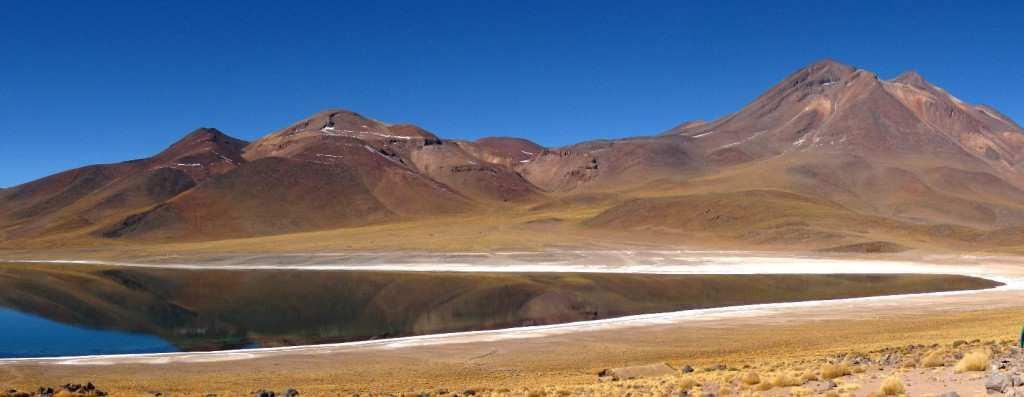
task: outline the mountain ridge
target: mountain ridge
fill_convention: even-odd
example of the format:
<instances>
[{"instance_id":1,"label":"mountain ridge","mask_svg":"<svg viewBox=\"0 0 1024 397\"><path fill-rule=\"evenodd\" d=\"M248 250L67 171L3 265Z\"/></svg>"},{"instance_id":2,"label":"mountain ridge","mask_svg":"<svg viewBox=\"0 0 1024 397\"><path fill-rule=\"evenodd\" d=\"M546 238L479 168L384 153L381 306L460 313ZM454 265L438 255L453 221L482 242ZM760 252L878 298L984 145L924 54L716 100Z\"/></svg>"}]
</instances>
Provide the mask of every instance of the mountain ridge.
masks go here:
<instances>
[{"instance_id":1,"label":"mountain ridge","mask_svg":"<svg viewBox=\"0 0 1024 397\"><path fill-rule=\"evenodd\" d=\"M711 121L687 121L656 135L589 141L551 149L522 138L490 137L471 141L446 139L413 124L388 124L345 109L326 109L248 143L211 128L196 129L153 157L113 164L86 166L0 190L0 230L6 241L62 236L148 241L170 239L209 240L312 231L480 213L517 213L530 208L554 208L577 196L605 197L585 204L602 213L595 220L583 219L575 224L581 228L621 225L640 229L659 226L675 233L698 224L714 230L694 212L673 206L701 205L742 218L753 214L724 208L743 201L731 195L749 191L789 210L778 210L796 218L806 202L824 209L834 204L853 212L836 218L879 217L903 224L954 224L982 230L1024 226L1024 129L991 106L966 104L911 69L887 81L868 71L827 59L796 70L733 113ZM638 211L655 213L648 223L615 219L616 214L637 218ZM678 194L685 196L645 205L631 200ZM687 218L679 222L658 219L660 211L664 217ZM815 233L803 225L796 233ZM630 209L614 207L630 201ZM795 194L803 198L764 192Z\"/></svg>"}]
</instances>

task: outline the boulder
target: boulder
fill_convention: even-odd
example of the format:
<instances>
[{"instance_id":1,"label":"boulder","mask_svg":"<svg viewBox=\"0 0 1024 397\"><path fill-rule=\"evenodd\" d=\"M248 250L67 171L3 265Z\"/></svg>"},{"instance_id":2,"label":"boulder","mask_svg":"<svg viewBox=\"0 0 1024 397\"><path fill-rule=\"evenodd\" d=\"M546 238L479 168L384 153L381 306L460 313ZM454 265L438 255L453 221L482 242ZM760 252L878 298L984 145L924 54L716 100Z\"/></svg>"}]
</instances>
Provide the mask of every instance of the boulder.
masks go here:
<instances>
[{"instance_id":1,"label":"boulder","mask_svg":"<svg viewBox=\"0 0 1024 397\"><path fill-rule=\"evenodd\" d=\"M1004 393L1012 386L1012 381L1010 377L1004 373L996 372L989 376L985 383L986 390L990 392Z\"/></svg>"}]
</instances>

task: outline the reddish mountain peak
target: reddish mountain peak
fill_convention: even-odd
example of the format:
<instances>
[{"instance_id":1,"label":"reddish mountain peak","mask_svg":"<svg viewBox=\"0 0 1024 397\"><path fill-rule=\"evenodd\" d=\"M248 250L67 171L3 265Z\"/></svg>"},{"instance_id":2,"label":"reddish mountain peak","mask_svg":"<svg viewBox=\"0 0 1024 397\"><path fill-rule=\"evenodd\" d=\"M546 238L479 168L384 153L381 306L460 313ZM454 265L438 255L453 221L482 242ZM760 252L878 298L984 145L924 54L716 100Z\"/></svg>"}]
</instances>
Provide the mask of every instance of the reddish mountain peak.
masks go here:
<instances>
[{"instance_id":1,"label":"reddish mountain peak","mask_svg":"<svg viewBox=\"0 0 1024 397\"><path fill-rule=\"evenodd\" d=\"M384 146L402 143L398 146L440 144L440 139L432 133L412 124L390 124L369 118L357 113L342 109L334 108L324 110L265 136L257 140L244 149L245 157L250 160L267 157L292 157L309 147L319 145L327 141L346 142L351 145L369 145L379 149ZM333 155L337 153L321 153Z\"/></svg>"},{"instance_id":2,"label":"reddish mountain peak","mask_svg":"<svg viewBox=\"0 0 1024 397\"><path fill-rule=\"evenodd\" d=\"M825 59L807 66L792 74L789 80L795 79L802 80L809 79L819 81L836 81L846 79L855 73L858 69L852 66L829 59Z\"/></svg>"},{"instance_id":3,"label":"reddish mountain peak","mask_svg":"<svg viewBox=\"0 0 1024 397\"><path fill-rule=\"evenodd\" d=\"M832 71L846 73L850 73L856 70L856 68L850 65L828 58L824 58L805 67L804 70L819 71Z\"/></svg>"},{"instance_id":4,"label":"reddish mountain peak","mask_svg":"<svg viewBox=\"0 0 1024 397\"><path fill-rule=\"evenodd\" d=\"M249 143L242 140L231 137L216 129L203 127L195 130L191 132L154 157L154 160L161 159L169 160L179 157L197 154L198 152L209 151L217 151L226 156L237 156L243 147Z\"/></svg>"},{"instance_id":5,"label":"reddish mountain peak","mask_svg":"<svg viewBox=\"0 0 1024 397\"><path fill-rule=\"evenodd\" d=\"M249 142L231 137L216 129L203 127L193 131L155 156L147 160L148 168L155 168L168 167L183 170L197 181L201 181L212 175L220 174L234 168L237 164L244 161L241 155L244 148Z\"/></svg>"},{"instance_id":6,"label":"reddish mountain peak","mask_svg":"<svg viewBox=\"0 0 1024 397\"><path fill-rule=\"evenodd\" d=\"M893 80L895 82L906 84L917 87L923 88L927 88L931 86L916 70L909 70L902 73Z\"/></svg>"}]
</instances>

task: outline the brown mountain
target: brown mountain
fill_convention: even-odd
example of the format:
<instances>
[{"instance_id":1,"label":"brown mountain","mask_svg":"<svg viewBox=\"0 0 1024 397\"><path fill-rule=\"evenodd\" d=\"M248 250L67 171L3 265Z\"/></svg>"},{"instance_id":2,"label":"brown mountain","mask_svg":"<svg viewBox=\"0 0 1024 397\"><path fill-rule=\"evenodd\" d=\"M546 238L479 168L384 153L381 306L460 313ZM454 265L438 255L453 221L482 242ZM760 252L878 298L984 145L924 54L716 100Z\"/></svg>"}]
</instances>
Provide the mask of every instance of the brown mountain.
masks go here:
<instances>
[{"instance_id":1,"label":"brown mountain","mask_svg":"<svg viewBox=\"0 0 1024 397\"><path fill-rule=\"evenodd\" d=\"M824 61L799 70L736 113L707 124L681 126L670 132L691 138L708 163L734 164L757 162L762 169L770 169L771 178L751 178L747 175L729 175L733 183L754 183L758 187L782 189L833 200L855 210L916 222L945 222L991 227L1019 224L1024 217L1019 172L1024 131L1012 121L987 107L967 104L926 81L915 72L907 72L893 80L882 80L872 73L832 61Z\"/></svg>"},{"instance_id":2,"label":"brown mountain","mask_svg":"<svg viewBox=\"0 0 1024 397\"><path fill-rule=\"evenodd\" d=\"M736 112L716 120L687 122L658 135L585 142L560 148L545 148L526 140L501 136L471 141L447 140L412 124L388 124L345 110L325 110L248 144L211 129L199 129L154 157L117 164L84 167L0 191L0 228L7 241L56 236L129 240L174 239L209 240L388 224L401 225L424 219L471 219L480 214L501 227L485 233L532 233L549 229L558 233L625 232L624 238L652 238L670 241L740 241L758 244L821 246L854 243L889 235L906 244L953 239L969 244L987 241L1007 242L1024 224L1024 129L989 106L966 104L911 70L889 81L863 70L827 59L796 71Z\"/></svg>"},{"instance_id":3,"label":"brown mountain","mask_svg":"<svg viewBox=\"0 0 1024 397\"><path fill-rule=\"evenodd\" d=\"M150 158L120 163L88 166L64 172L6 190L0 201L0 219L4 236L9 239L61 233L82 229L89 229L108 222L114 218L160 203L190 189L205 180L232 171L243 161L240 150L248 143L227 136L215 129L201 128L189 134L162 152Z\"/></svg>"}]
</instances>

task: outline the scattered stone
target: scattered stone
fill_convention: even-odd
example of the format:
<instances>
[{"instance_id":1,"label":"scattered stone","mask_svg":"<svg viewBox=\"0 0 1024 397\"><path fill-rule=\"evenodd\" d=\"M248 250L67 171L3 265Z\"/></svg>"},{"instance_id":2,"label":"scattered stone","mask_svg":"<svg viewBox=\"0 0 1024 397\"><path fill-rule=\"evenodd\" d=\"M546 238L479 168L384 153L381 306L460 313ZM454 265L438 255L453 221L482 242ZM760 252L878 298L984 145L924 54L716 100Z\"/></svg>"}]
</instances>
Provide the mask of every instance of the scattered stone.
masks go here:
<instances>
[{"instance_id":1,"label":"scattered stone","mask_svg":"<svg viewBox=\"0 0 1024 397\"><path fill-rule=\"evenodd\" d=\"M597 377L613 380L624 380L648 377L654 377L665 376L674 374L677 371L665 363L656 364L616 368L602 370Z\"/></svg>"},{"instance_id":2,"label":"scattered stone","mask_svg":"<svg viewBox=\"0 0 1024 397\"><path fill-rule=\"evenodd\" d=\"M695 371L693 367L689 365L686 365L682 367L680 371L685 374L687 373L691 373Z\"/></svg>"},{"instance_id":3,"label":"scattered stone","mask_svg":"<svg viewBox=\"0 0 1024 397\"><path fill-rule=\"evenodd\" d=\"M289 388L283 394L284 397L296 397L300 395L300 394L297 390Z\"/></svg>"},{"instance_id":4,"label":"scattered stone","mask_svg":"<svg viewBox=\"0 0 1024 397\"><path fill-rule=\"evenodd\" d=\"M722 371L727 369L728 368L726 365L722 364L718 364L705 368L704 371L707 372Z\"/></svg>"},{"instance_id":5,"label":"scattered stone","mask_svg":"<svg viewBox=\"0 0 1024 397\"><path fill-rule=\"evenodd\" d=\"M1012 383L1010 377L1003 373L994 373L988 377L985 383L986 390L992 392L1005 393L1010 387Z\"/></svg>"},{"instance_id":6,"label":"scattered stone","mask_svg":"<svg viewBox=\"0 0 1024 397\"><path fill-rule=\"evenodd\" d=\"M76 384L68 383L56 389L51 387L39 387L35 392L25 391L21 391L14 389L4 391L0 391L0 397L50 397L61 396L74 397L79 396L100 397L104 397L108 395L105 391L99 389L91 383L81 384Z\"/></svg>"}]
</instances>

